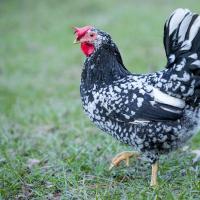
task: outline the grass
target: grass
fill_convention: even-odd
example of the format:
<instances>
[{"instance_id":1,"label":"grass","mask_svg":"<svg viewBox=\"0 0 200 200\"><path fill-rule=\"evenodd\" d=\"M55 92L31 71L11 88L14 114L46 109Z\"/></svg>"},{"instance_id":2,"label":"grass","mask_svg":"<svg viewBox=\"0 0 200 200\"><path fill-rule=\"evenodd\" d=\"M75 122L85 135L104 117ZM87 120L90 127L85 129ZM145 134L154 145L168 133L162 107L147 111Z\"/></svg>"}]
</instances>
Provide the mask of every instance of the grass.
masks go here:
<instances>
[{"instance_id":1,"label":"grass","mask_svg":"<svg viewBox=\"0 0 200 200\"><path fill-rule=\"evenodd\" d=\"M81 68L84 58L78 47L72 44L74 37L70 26L92 24L110 33L119 46L128 69L135 72L145 72L149 70L156 70L165 65L166 61L162 43L163 25L166 18L172 10L178 7L187 7L200 13L200 5L198 0L161 1L157 0L143 1L117 1L113 0L105 1L76 0L72 1L47 1L15 0L11 1L1 0L0 5L0 199L109 199L143 199L154 200L165 199L170 200L199 199L200 191L200 181L199 164L192 164L193 155L188 151L184 152L179 150L161 158L160 164L159 187L154 189L149 187L150 173L150 165L133 159L129 168L123 166L111 171L108 170L110 160L117 153L123 150L130 150L131 148L123 145L94 127L82 111L79 93L79 87ZM190 148L198 149L200 142L200 135L196 135L188 144Z\"/></svg>"}]
</instances>

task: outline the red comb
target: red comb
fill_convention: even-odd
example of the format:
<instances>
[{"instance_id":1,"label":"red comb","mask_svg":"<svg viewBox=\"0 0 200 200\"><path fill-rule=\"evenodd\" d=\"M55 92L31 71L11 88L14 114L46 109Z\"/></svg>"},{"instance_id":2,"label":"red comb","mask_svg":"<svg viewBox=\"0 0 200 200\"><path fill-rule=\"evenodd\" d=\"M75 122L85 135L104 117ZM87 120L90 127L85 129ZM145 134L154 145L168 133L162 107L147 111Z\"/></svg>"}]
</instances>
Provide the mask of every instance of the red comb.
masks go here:
<instances>
[{"instance_id":1,"label":"red comb","mask_svg":"<svg viewBox=\"0 0 200 200\"><path fill-rule=\"evenodd\" d=\"M77 41L78 40L85 35L86 32L92 28L92 26L83 26L85 27L77 28L79 27L74 27L74 33L75 33L77 37Z\"/></svg>"}]
</instances>

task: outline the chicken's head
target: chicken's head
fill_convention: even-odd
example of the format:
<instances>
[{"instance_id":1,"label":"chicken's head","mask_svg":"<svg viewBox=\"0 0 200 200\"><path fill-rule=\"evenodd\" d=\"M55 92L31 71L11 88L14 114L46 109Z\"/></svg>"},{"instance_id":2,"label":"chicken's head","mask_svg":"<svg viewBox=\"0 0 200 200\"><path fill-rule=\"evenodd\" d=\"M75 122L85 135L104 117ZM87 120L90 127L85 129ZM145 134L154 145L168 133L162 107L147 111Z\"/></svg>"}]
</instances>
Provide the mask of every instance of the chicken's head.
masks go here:
<instances>
[{"instance_id":1,"label":"chicken's head","mask_svg":"<svg viewBox=\"0 0 200 200\"><path fill-rule=\"evenodd\" d=\"M74 29L74 33L76 38L74 42L75 43L80 43L81 45L81 49L82 51L87 57L94 53L103 43L106 43L111 40L111 37L106 33L95 28L91 26L86 26L84 27L79 28L75 27Z\"/></svg>"}]
</instances>

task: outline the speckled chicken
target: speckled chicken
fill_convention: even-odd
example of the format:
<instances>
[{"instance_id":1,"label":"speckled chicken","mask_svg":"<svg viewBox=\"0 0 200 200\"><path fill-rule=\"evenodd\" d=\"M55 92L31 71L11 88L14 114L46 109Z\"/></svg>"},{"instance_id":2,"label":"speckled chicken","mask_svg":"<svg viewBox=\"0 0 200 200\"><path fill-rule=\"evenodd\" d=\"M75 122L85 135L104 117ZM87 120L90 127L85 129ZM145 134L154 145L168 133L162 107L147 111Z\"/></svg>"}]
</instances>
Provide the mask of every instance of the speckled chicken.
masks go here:
<instances>
[{"instance_id":1,"label":"speckled chicken","mask_svg":"<svg viewBox=\"0 0 200 200\"><path fill-rule=\"evenodd\" d=\"M80 28L75 28L76 43L80 43L82 51L85 55L86 59L82 69L80 92L84 110L94 124L102 130L124 143L128 144L134 148L135 152L123 152L115 157L112 161L111 167L116 166L124 159L128 165L130 156L140 157L148 161L152 164L151 186L157 185L158 158L162 154L167 153L181 146L198 131L200 124L200 24L200 16L191 12L186 9L176 9L167 20L164 27L164 45L167 58L167 62L166 67L162 70L154 73L146 74L134 74L128 71L124 65L118 49L116 45L109 34L91 26L87 26Z\"/></svg>"}]
</instances>

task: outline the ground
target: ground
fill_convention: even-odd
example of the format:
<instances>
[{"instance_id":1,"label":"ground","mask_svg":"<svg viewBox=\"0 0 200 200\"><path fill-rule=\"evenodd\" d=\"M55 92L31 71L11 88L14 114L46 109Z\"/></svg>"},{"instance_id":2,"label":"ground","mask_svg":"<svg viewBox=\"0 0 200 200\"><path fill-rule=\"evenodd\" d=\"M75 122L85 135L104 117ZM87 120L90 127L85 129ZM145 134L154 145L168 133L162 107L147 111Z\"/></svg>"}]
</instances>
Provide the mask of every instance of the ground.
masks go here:
<instances>
[{"instance_id":1,"label":"ground","mask_svg":"<svg viewBox=\"0 0 200 200\"><path fill-rule=\"evenodd\" d=\"M128 168L123 165L111 171L108 170L110 162L113 156L121 151L132 149L121 144L99 130L92 124L82 111L79 93L79 88L81 68L84 58L78 46L72 44L74 39L71 26L93 25L110 33L118 45L128 69L134 72L144 72L157 70L164 66L166 62L162 41L163 25L166 18L175 8L186 7L200 14L200 5L198 0L162 1L158 0L142 1L121 1L111 0L107 1L87 0L61 1L51 0L47 1L15 0L11 1L1 0L0 5L0 199L120 199L168 199L199 199L200 191L200 180L199 163L193 164L190 149L197 149L200 145L200 134L196 135L187 145L190 148L184 151L182 149L160 158L159 186L155 188L149 187L151 169L148 164L138 160L132 160Z\"/></svg>"}]
</instances>

